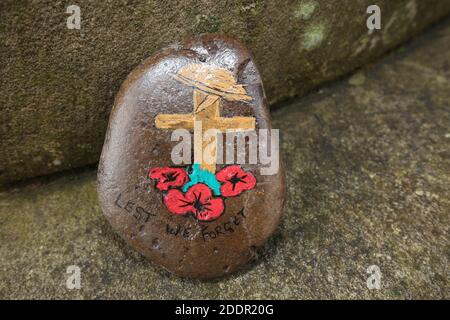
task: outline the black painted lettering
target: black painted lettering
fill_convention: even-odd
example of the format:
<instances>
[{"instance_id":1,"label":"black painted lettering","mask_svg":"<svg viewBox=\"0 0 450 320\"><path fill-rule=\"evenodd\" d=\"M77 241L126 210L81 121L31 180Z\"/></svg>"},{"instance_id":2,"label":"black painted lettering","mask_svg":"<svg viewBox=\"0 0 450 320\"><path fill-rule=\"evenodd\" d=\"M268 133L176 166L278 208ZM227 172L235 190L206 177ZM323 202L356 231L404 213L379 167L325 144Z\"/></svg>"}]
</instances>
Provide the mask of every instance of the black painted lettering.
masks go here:
<instances>
[{"instance_id":1,"label":"black painted lettering","mask_svg":"<svg viewBox=\"0 0 450 320\"><path fill-rule=\"evenodd\" d=\"M119 200L120 202L121 197L121 193L119 193L115 201L115 205L120 208L122 209L124 207L120 206Z\"/></svg>"},{"instance_id":2,"label":"black painted lettering","mask_svg":"<svg viewBox=\"0 0 450 320\"><path fill-rule=\"evenodd\" d=\"M130 201L129 200L124 208L127 212L131 213L135 204L134 202Z\"/></svg>"},{"instance_id":3,"label":"black painted lettering","mask_svg":"<svg viewBox=\"0 0 450 320\"><path fill-rule=\"evenodd\" d=\"M225 222L223 226L225 231L229 232L231 232L229 233L234 232L234 230L231 226L231 222Z\"/></svg>"},{"instance_id":4,"label":"black painted lettering","mask_svg":"<svg viewBox=\"0 0 450 320\"><path fill-rule=\"evenodd\" d=\"M180 232L180 224L179 226L178 224L176 228L172 228L169 224L166 224L166 232L167 234L171 234L175 236Z\"/></svg>"}]
</instances>

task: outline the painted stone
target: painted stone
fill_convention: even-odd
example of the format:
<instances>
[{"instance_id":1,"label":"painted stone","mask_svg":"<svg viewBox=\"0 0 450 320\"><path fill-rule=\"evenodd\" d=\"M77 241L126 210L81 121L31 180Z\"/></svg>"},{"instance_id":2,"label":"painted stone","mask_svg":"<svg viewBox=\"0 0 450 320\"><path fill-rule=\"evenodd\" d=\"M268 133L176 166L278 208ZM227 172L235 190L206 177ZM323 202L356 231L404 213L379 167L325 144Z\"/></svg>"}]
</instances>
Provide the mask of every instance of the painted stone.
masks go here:
<instances>
[{"instance_id":1,"label":"painted stone","mask_svg":"<svg viewBox=\"0 0 450 320\"><path fill-rule=\"evenodd\" d=\"M278 158L275 135L271 127L269 111L260 76L249 51L237 41L223 36L203 35L180 45L171 46L153 55L132 71L118 92L111 114L98 172L98 189L101 206L106 217L113 227L128 244L158 265L175 274L186 277L208 278L217 277L233 272L254 257L256 248L262 246L276 228L281 217L285 194L284 175L281 162ZM268 157L278 164L268 171ZM239 145L239 135L244 138L244 144ZM262 162L262 149L268 152ZM181 161L176 159L175 155L183 156ZM258 151L253 158L251 149ZM228 140L229 134L238 136Z\"/></svg>"}]
</instances>

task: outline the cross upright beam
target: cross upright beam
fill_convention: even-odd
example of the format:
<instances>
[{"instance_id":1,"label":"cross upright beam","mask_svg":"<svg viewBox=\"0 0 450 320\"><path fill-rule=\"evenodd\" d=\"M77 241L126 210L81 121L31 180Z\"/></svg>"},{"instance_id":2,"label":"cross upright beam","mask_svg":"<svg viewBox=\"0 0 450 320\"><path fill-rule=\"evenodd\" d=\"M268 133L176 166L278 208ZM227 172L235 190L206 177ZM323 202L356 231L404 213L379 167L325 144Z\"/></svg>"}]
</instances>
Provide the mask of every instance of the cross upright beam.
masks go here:
<instances>
[{"instance_id":1,"label":"cross upright beam","mask_svg":"<svg viewBox=\"0 0 450 320\"><path fill-rule=\"evenodd\" d=\"M200 165L201 168L210 172L215 173L216 165L217 137L214 137L208 141L203 141L203 132L212 129L216 129L222 132L226 130L244 131L255 130L256 125L254 117L240 117L226 118L220 116L220 97L216 95L206 93L194 88L193 95L194 106L192 114L161 114L156 116L155 121L156 127L162 129L181 129L194 130L194 161L201 158ZM195 122L199 120L202 124L202 132L195 132ZM204 149L210 145L211 154L203 154Z\"/></svg>"}]
</instances>

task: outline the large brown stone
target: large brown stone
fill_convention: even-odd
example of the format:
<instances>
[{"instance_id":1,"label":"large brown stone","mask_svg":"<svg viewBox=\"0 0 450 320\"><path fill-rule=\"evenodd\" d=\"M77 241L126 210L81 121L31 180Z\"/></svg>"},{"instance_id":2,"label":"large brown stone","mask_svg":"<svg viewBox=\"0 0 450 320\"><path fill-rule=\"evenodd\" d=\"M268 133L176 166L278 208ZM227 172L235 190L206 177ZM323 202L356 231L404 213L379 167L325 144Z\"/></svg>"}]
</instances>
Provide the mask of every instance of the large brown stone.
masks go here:
<instances>
[{"instance_id":1,"label":"large brown stone","mask_svg":"<svg viewBox=\"0 0 450 320\"><path fill-rule=\"evenodd\" d=\"M0 183L46 174L98 162L110 109L115 94L128 73L145 58L166 45L203 32L225 34L241 40L255 55L271 103L301 94L324 82L335 78L379 56L448 13L450 9L450 1L434 0L376 0L382 11L382 29L369 34L366 25L366 9L374 1L362 0L343 1L339 0L314 0L286 1L281 6L279 0L237 1L125 1L121 0L101 1L75 1L81 7L81 30L69 30L66 26L66 6L76 3L57 2L50 0L28 1L5 0L0 2L0 82L1 111L0 116Z\"/></svg>"},{"instance_id":2,"label":"large brown stone","mask_svg":"<svg viewBox=\"0 0 450 320\"><path fill-rule=\"evenodd\" d=\"M133 247L157 264L178 275L205 278L216 277L233 272L253 257L256 248L263 245L276 228L281 216L285 193L283 169L273 161L273 172L262 171L261 157L256 163L231 164L221 164L214 154L209 157L208 146L214 151L223 133L214 134L211 140L197 139L198 134L206 133L206 129L218 129L224 133L229 129L238 129L248 135L257 133L259 129L271 129L269 112L260 76L248 51L238 42L229 38L205 35L181 45L172 46L152 56L132 72L119 90L111 115L98 173L100 202L105 215L117 232ZM194 132L193 146L194 164L190 166L191 156L180 166L175 166L170 154L179 141L170 141L174 129L188 129ZM236 141L233 148L235 154L243 152ZM258 140L258 151L264 150ZM198 152L203 153L203 159L197 157ZM201 122L202 130L194 126ZM273 151L274 161L278 155Z\"/></svg>"}]
</instances>

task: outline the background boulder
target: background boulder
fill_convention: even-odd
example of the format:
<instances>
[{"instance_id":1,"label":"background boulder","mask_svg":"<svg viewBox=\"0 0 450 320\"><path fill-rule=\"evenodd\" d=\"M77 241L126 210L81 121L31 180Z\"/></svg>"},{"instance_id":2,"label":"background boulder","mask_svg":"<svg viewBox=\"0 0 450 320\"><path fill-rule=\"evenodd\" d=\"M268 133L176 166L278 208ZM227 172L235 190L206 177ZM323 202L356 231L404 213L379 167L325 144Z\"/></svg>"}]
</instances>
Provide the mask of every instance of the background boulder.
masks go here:
<instances>
[{"instance_id":1,"label":"background boulder","mask_svg":"<svg viewBox=\"0 0 450 320\"><path fill-rule=\"evenodd\" d=\"M114 96L127 74L144 59L159 49L189 36L201 33L221 33L236 37L250 48L262 73L269 100L273 103L301 94L324 82L335 78L372 60L450 12L450 1L430 0L380 0L376 3L381 7L382 29L368 33L366 8L373 2L364 0L325 0L280 1L272 0L248 1L141 1L121 0L99 1L65 1L43 0L28 2L5 0L0 2L0 62L0 95L2 104L0 118L0 146L2 153L0 160L0 184L94 163L98 161ZM81 9L81 30L69 30L66 25L67 18L66 7L76 3Z\"/></svg>"}]
</instances>

